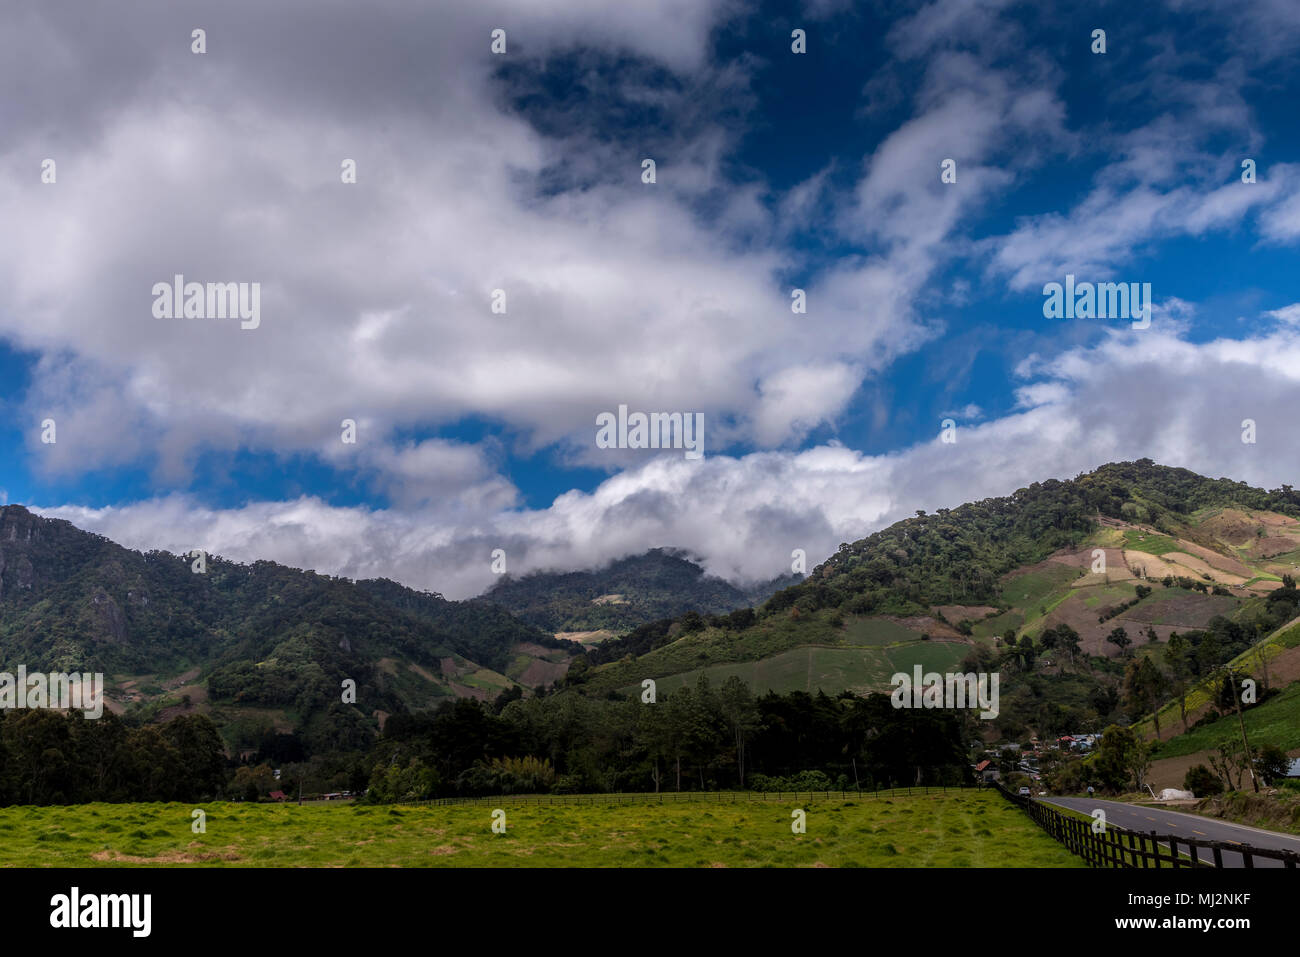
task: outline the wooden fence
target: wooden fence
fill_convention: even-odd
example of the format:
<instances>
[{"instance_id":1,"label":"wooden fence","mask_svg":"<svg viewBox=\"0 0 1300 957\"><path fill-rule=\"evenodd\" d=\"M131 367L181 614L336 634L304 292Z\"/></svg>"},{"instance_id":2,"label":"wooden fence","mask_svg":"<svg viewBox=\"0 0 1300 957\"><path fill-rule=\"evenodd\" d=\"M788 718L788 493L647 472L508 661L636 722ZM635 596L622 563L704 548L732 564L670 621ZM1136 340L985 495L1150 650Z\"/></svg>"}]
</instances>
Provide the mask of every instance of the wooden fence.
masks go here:
<instances>
[{"instance_id":1,"label":"wooden fence","mask_svg":"<svg viewBox=\"0 0 1300 957\"><path fill-rule=\"evenodd\" d=\"M1064 813L1061 809L1012 792L998 783L997 788L1006 798L1024 809L1032 819L1050 835L1092 866L1119 868L1224 868L1224 854L1240 855L1244 868L1255 868L1258 859L1281 862L1281 866L1294 870L1300 862L1300 854L1290 851L1254 847L1250 845L1172 835L1162 835L1153 830L1146 833L1131 830L1109 823L1099 833L1093 830L1092 822Z\"/></svg>"}]
</instances>

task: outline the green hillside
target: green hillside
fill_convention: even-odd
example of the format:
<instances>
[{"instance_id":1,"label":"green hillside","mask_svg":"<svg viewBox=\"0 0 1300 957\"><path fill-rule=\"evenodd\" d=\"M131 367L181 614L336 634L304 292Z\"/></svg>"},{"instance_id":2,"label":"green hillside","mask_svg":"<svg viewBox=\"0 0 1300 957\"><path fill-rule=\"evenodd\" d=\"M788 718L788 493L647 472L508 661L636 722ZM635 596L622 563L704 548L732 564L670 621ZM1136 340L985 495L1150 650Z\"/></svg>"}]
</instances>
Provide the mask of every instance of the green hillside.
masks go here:
<instances>
[{"instance_id":1,"label":"green hillside","mask_svg":"<svg viewBox=\"0 0 1300 957\"><path fill-rule=\"evenodd\" d=\"M520 658L568 657L554 637L491 605L449 601L386 581L353 582L262 561L247 566L209 555L196 573L195 560L159 551L140 553L75 528L68 522L41 518L18 506L0 508L0 666L11 671L21 663L31 671L102 672L108 676L108 707L147 720L191 710L210 713L229 732L233 745L250 736L246 726L302 731L324 745L373 737L382 714L430 707L442 699L466 696L493 697L515 684L503 672L529 670ZM357 707L341 703L343 681L355 681Z\"/></svg>"},{"instance_id":2,"label":"green hillside","mask_svg":"<svg viewBox=\"0 0 1300 957\"><path fill-rule=\"evenodd\" d=\"M1192 680L1248 650L1256 640L1295 616L1300 597L1291 585L1289 556L1300 545L1300 494L1288 486L1269 491L1143 461L1108 465L1071 480L1036 483L1009 496L918 515L841 548L802 582L778 592L753 612L683 615L648 625L588 652L568 683L587 694L632 694L647 677L666 690L691 685L701 674L716 682L735 675L763 691L887 692L891 676L921 662L927 670L995 670L1002 675L1003 716L980 729L991 740L1101 729L1108 723L1139 720L1148 703L1131 695L1125 674L1143 660L1164 670L1164 647L1176 632L1188 643L1187 679Z\"/></svg>"}]
</instances>

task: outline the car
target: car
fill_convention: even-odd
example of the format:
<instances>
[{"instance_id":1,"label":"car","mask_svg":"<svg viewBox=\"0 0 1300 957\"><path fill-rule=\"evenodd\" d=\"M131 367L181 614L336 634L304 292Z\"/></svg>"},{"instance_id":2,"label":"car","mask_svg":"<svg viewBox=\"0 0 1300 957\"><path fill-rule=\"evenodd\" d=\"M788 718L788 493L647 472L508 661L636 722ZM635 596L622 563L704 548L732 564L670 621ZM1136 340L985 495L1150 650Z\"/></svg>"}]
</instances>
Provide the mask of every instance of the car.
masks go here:
<instances>
[{"instance_id":1,"label":"car","mask_svg":"<svg viewBox=\"0 0 1300 957\"><path fill-rule=\"evenodd\" d=\"M1030 796L1030 788L1023 786L1020 787L1018 792L1019 796Z\"/></svg>"}]
</instances>

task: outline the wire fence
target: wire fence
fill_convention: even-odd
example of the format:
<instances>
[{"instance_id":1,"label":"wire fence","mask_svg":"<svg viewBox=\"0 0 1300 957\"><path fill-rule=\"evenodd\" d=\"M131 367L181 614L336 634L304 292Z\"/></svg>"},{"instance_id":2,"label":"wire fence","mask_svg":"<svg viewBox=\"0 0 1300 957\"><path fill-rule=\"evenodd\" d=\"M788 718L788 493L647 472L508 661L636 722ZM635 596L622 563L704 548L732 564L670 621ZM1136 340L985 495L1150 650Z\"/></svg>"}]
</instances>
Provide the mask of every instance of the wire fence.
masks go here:
<instances>
[{"instance_id":1,"label":"wire fence","mask_svg":"<svg viewBox=\"0 0 1300 957\"><path fill-rule=\"evenodd\" d=\"M916 796L954 792L974 788L970 785L939 785L853 790L785 791L703 791L585 794L524 794L466 797L454 797L395 802L402 805L429 806L482 805L505 806L564 806L676 804L698 803L723 804L826 800L875 800L901 796Z\"/></svg>"}]
</instances>

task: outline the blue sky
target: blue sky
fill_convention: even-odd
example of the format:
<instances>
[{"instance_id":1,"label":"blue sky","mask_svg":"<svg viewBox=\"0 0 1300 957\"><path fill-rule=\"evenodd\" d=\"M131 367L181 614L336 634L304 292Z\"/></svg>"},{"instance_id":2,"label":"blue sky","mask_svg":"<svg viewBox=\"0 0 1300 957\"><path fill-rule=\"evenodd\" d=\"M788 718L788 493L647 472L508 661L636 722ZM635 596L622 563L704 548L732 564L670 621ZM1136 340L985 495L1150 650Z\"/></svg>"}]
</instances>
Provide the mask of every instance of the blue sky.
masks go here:
<instances>
[{"instance_id":1,"label":"blue sky","mask_svg":"<svg viewBox=\"0 0 1300 957\"><path fill-rule=\"evenodd\" d=\"M233 2L220 8L130 2L76 15L57 6L14 13L0 43L0 74L20 94L0 106L6 137L0 151L0 495L138 547L203 548L243 560L267 558L353 577L384 575L461 598L491 585L490 552L505 549L511 570L587 567L654 546L680 546L735 581L783 574L796 547L815 560L893 519L1138 456L1274 487L1300 473L1294 414L1300 386L1300 135L1295 128L1300 12L1290 3L1022 4L990 0L918 4L774 3L662 0L596 12L585 0L493 0L465 9L398 3ZM179 272L189 280L260 283L261 325L154 317L152 285ZM595 416L619 408L704 415L706 456L598 447ZM1118 319L1045 320L1043 284L1077 280L1150 283L1154 305L1150 329ZM794 287L807 291L807 314L789 310ZM343 419L359 424L356 444L340 441ZM491 30L506 30L506 53L490 51ZM508 295L505 315L490 312L493 289ZM643 158L656 160L656 183L641 182ZM940 182L944 159L956 159L956 183ZM1241 442L1243 420L1258 422L1256 443ZM1255 160L1256 182L1242 183L1241 160ZM939 439L945 418L957 423L956 443ZM343 160L356 160L357 182L341 181ZM806 31L807 53L791 51L794 29ZM41 182L44 159L57 161L56 182ZM1092 52L1094 29L1106 30L1106 53ZM192 52L193 29L205 29L205 53ZM44 420L57 423L57 442L42 442Z\"/></svg>"}]
</instances>

